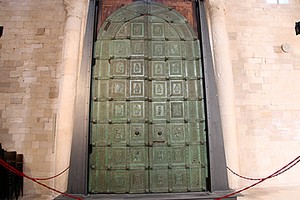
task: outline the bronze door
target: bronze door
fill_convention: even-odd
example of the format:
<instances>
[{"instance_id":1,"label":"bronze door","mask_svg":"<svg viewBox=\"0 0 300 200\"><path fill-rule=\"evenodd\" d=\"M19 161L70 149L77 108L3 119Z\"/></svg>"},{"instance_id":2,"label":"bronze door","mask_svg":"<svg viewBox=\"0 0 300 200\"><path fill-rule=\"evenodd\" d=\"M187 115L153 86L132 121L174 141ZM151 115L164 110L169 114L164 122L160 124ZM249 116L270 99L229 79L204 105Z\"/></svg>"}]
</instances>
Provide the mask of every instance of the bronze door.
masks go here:
<instances>
[{"instance_id":1,"label":"bronze door","mask_svg":"<svg viewBox=\"0 0 300 200\"><path fill-rule=\"evenodd\" d=\"M152 3L136 2L120 9L110 16L105 22L99 33L95 46L94 53L96 64L93 69L91 112L90 142L92 146L92 151L89 162L89 193L136 193L206 191L207 168L205 123L203 95L201 62L199 42L195 34L185 19L174 10L160 4Z\"/></svg>"}]
</instances>

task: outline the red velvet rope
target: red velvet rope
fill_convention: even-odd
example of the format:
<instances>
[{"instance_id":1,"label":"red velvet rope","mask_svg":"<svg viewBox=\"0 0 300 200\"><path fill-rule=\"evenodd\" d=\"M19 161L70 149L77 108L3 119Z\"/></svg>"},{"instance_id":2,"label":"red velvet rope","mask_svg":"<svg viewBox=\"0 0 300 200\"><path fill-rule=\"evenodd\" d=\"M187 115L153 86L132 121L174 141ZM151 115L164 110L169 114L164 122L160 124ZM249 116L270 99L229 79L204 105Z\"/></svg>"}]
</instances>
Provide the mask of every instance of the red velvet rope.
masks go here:
<instances>
[{"instance_id":1,"label":"red velvet rope","mask_svg":"<svg viewBox=\"0 0 300 200\"><path fill-rule=\"evenodd\" d=\"M22 172L19 171L4 161L5 160L0 159L0 164L7 169L19 176L21 176L33 181L34 182L38 184L51 190L61 194L64 196L70 197L70 198L78 200L83 200L82 198L76 197L72 195L65 193L50 187L42 183L37 181L37 179L33 178L30 177ZM54 176L54 178L58 176L64 172L62 172L58 175ZM45 180L47 180L50 178L46 178ZM39 180L43 180L45 179L39 179ZM64 171L66 171L65 169ZM53 177L49 177L51 178Z\"/></svg>"},{"instance_id":2,"label":"red velvet rope","mask_svg":"<svg viewBox=\"0 0 300 200\"><path fill-rule=\"evenodd\" d=\"M264 178L259 179L255 179L249 178L250 181L251 180L259 180L259 181L244 188L239 190L226 195L215 199L215 200L219 200L227 198L242 192L251 188L269 179L279 175L285 172L293 167L300 162L300 156L298 156L292 161L283 167L272 174ZM244 177L239 175L239 177L247 178L248 179L247 177ZM236 172L235 174L237 175Z\"/></svg>"},{"instance_id":3,"label":"red velvet rope","mask_svg":"<svg viewBox=\"0 0 300 200\"><path fill-rule=\"evenodd\" d=\"M293 167L300 162L300 155L283 167L272 174L264 178L250 178L243 176L240 175L228 168L231 172L240 177L249 180L258 180L258 182L239 190L226 195L215 199L216 200L221 200L232 196L242 192L251 188L265 181L281 174L287 171ZM64 171L55 176L48 178L32 178L28 176L22 172L19 171L4 161L5 160L0 159L0 164L17 175L20 176L24 177L31 180L36 183L51 190L73 199L79 200L83 200L82 198L76 197L66 193L57 190L37 181L38 180L47 180L58 177L60 175L65 172L68 168L64 170Z\"/></svg>"},{"instance_id":4,"label":"red velvet rope","mask_svg":"<svg viewBox=\"0 0 300 200\"><path fill-rule=\"evenodd\" d=\"M68 166L67 168L58 174L54 176L46 178L34 178L32 179L39 180L48 180L56 178L66 172L69 168Z\"/></svg>"}]
</instances>

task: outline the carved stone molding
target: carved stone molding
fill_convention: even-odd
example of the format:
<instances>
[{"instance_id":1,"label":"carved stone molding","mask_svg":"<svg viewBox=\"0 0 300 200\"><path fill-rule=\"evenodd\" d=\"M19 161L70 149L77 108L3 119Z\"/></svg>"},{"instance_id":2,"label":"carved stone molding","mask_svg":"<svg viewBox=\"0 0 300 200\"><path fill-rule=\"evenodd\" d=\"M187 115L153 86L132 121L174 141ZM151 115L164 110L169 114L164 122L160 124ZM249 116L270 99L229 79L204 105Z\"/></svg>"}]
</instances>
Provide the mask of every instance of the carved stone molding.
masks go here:
<instances>
[{"instance_id":1,"label":"carved stone molding","mask_svg":"<svg viewBox=\"0 0 300 200\"><path fill-rule=\"evenodd\" d=\"M64 4L67 12L67 16L75 16L81 18L82 18L83 12L84 14L84 9L86 8L87 0L64 0Z\"/></svg>"},{"instance_id":2,"label":"carved stone molding","mask_svg":"<svg viewBox=\"0 0 300 200\"><path fill-rule=\"evenodd\" d=\"M224 15L226 12L227 4L227 0L208 0L206 1L207 7L209 10L210 15Z\"/></svg>"}]
</instances>

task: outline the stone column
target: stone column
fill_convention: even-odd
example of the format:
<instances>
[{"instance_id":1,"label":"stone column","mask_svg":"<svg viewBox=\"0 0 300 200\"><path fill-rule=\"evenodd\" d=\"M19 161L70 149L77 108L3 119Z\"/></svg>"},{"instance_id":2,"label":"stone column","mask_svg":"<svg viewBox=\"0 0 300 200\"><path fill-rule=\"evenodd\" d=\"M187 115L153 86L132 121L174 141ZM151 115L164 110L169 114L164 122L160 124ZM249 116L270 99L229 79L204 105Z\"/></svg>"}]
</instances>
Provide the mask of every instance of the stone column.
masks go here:
<instances>
[{"instance_id":1,"label":"stone column","mask_svg":"<svg viewBox=\"0 0 300 200\"><path fill-rule=\"evenodd\" d=\"M235 103L234 96L234 89L233 80L232 65L230 57L230 48L227 30L226 29L225 12L226 14L226 0L206 0L206 6L208 9L210 25L212 37L212 42L215 72L220 108L221 121L224 137L224 141L225 151L227 166L238 172L239 170L239 162L238 145L236 125ZM238 179L229 172L228 175L229 182L229 186L234 189L239 187Z\"/></svg>"},{"instance_id":2,"label":"stone column","mask_svg":"<svg viewBox=\"0 0 300 200\"><path fill-rule=\"evenodd\" d=\"M62 69L61 73L59 91L59 103L57 125L55 157L55 170L56 174L62 171L69 166L70 160L71 145L72 141L74 120L75 103L76 99L79 60L81 53L82 27L86 10L87 2L86 0L64 0L66 11L66 17L64 35ZM67 190L68 172L56 178L54 184L56 189L63 191Z\"/></svg>"}]
</instances>

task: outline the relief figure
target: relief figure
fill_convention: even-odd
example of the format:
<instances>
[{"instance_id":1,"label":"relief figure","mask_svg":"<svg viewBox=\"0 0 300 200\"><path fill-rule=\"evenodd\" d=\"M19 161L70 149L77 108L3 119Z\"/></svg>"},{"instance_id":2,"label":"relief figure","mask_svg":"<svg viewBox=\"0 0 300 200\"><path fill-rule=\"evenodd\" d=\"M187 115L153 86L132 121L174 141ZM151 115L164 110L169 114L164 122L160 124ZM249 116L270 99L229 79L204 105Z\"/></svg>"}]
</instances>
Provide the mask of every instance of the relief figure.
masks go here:
<instances>
[{"instance_id":1,"label":"relief figure","mask_svg":"<svg viewBox=\"0 0 300 200\"><path fill-rule=\"evenodd\" d=\"M180 67L178 63L172 63L171 66L171 72L176 74L180 73Z\"/></svg>"},{"instance_id":2,"label":"relief figure","mask_svg":"<svg viewBox=\"0 0 300 200\"><path fill-rule=\"evenodd\" d=\"M154 48L156 56L157 55L162 55L163 53L163 48L162 44L156 44Z\"/></svg>"},{"instance_id":3,"label":"relief figure","mask_svg":"<svg viewBox=\"0 0 300 200\"><path fill-rule=\"evenodd\" d=\"M174 86L173 89L173 94L177 94L175 95L181 94L181 84L177 83L172 86Z\"/></svg>"},{"instance_id":4,"label":"relief figure","mask_svg":"<svg viewBox=\"0 0 300 200\"><path fill-rule=\"evenodd\" d=\"M141 73L142 71L141 63L134 63L133 70L134 73Z\"/></svg>"},{"instance_id":5,"label":"relief figure","mask_svg":"<svg viewBox=\"0 0 300 200\"><path fill-rule=\"evenodd\" d=\"M141 94L141 83L133 83L133 93L136 94Z\"/></svg>"},{"instance_id":6,"label":"relief figure","mask_svg":"<svg viewBox=\"0 0 300 200\"><path fill-rule=\"evenodd\" d=\"M140 43L135 43L134 45L134 49L135 53L141 53L142 51L142 44Z\"/></svg>"},{"instance_id":7,"label":"relief figure","mask_svg":"<svg viewBox=\"0 0 300 200\"><path fill-rule=\"evenodd\" d=\"M179 48L178 44L173 44L175 45L172 45L170 50L171 54L179 54L180 52L179 53Z\"/></svg>"},{"instance_id":8,"label":"relief figure","mask_svg":"<svg viewBox=\"0 0 300 200\"><path fill-rule=\"evenodd\" d=\"M162 27L158 25L154 25L154 29L153 32L154 36L162 36L163 34Z\"/></svg>"},{"instance_id":9,"label":"relief figure","mask_svg":"<svg viewBox=\"0 0 300 200\"><path fill-rule=\"evenodd\" d=\"M175 174L175 184L182 184L183 182L183 175L181 174Z\"/></svg>"},{"instance_id":10,"label":"relief figure","mask_svg":"<svg viewBox=\"0 0 300 200\"><path fill-rule=\"evenodd\" d=\"M164 107L160 105L155 107L156 108L155 111L156 116L164 116Z\"/></svg>"},{"instance_id":11,"label":"relief figure","mask_svg":"<svg viewBox=\"0 0 300 200\"><path fill-rule=\"evenodd\" d=\"M176 104L172 105L173 118L174 117L182 117L183 115L182 105L180 104Z\"/></svg>"},{"instance_id":12,"label":"relief figure","mask_svg":"<svg viewBox=\"0 0 300 200\"><path fill-rule=\"evenodd\" d=\"M179 137L181 133L181 129L182 128L178 127L174 129L173 132L175 136L175 137Z\"/></svg>"},{"instance_id":13,"label":"relief figure","mask_svg":"<svg viewBox=\"0 0 300 200\"><path fill-rule=\"evenodd\" d=\"M123 136L121 135L123 135L123 131L121 130L115 129L115 139L118 140L122 140Z\"/></svg>"},{"instance_id":14,"label":"relief figure","mask_svg":"<svg viewBox=\"0 0 300 200\"><path fill-rule=\"evenodd\" d=\"M133 183L134 185L138 185L139 186L143 184L143 176L140 174L133 174Z\"/></svg>"},{"instance_id":15,"label":"relief figure","mask_svg":"<svg viewBox=\"0 0 300 200\"><path fill-rule=\"evenodd\" d=\"M158 176L157 182L158 180L158 185L163 185L163 175L161 174L156 175Z\"/></svg>"},{"instance_id":16,"label":"relief figure","mask_svg":"<svg viewBox=\"0 0 300 200\"><path fill-rule=\"evenodd\" d=\"M116 73L121 73L122 75L125 71L124 63L120 62L119 61L116 65Z\"/></svg>"},{"instance_id":17,"label":"relief figure","mask_svg":"<svg viewBox=\"0 0 300 200\"><path fill-rule=\"evenodd\" d=\"M139 36L142 35L142 24L134 24L133 27L133 35Z\"/></svg>"},{"instance_id":18,"label":"relief figure","mask_svg":"<svg viewBox=\"0 0 300 200\"><path fill-rule=\"evenodd\" d=\"M160 64L155 64L155 74L162 74L162 65Z\"/></svg>"},{"instance_id":19,"label":"relief figure","mask_svg":"<svg viewBox=\"0 0 300 200\"><path fill-rule=\"evenodd\" d=\"M163 93L163 88L161 84L157 84L156 87L156 94L158 95L162 95Z\"/></svg>"},{"instance_id":20,"label":"relief figure","mask_svg":"<svg viewBox=\"0 0 300 200\"><path fill-rule=\"evenodd\" d=\"M123 44L124 43L117 43L117 48L116 46L117 53L118 55L123 54L125 54L125 48Z\"/></svg>"},{"instance_id":21,"label":"relief figure","mask_svg":"<svg viewBox=\"0 0 300 200\"><path fill-rule=\"evenodd\" d=\"M121 83L115 83L114 86L114 93L117 94L124 94L124 85Z\"/></svg>"},{"instance_id":22,"label":"relief figure","mask_svg":"<svg viewBox=\"0 0 300 200\"><path fill-rule=\"evenodd\" d=\"M161 149L158 153L158 159L159 161L163 161L164 159L163 153L164 154L162 150Z\"/></svg>"},{"instance_id":23,"label":"relief figure","mask_svg":"<svg viewBox=\"0 0 300 200\"><path fill-rule=\"evenodd\" d=\"M123 116L124 114L124 110L122 105L119 105L115 106L115 115L118 116Z\"/></svg>"},{"instance_id":24,"label":"relief figure","mask_svg":"<svg viewBox=\"0 0 300 200\"><path fill-rule=\"evenodd\" d=\"M136 116L142 116L141 107L141 105L139 105L135 104L133 108L133 115Z\"/></svg>"},{"instance_id":25,"label":"relief figure","mask_svg":"<svg viewBox=\"0 0 300 200\"><path fill-rule=\"evenodd\" d=\"M140 151L136 151L136 152L133 159L134 162L141 161L141 158Z\"/></svg>"}]
</instances>

